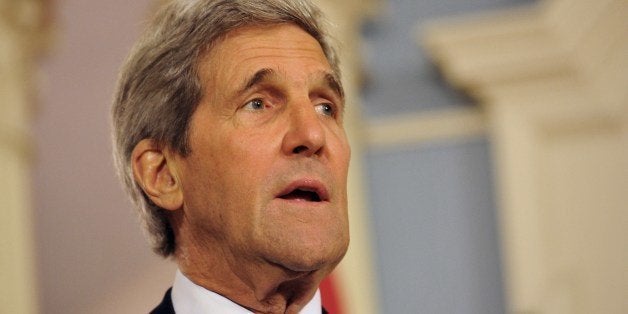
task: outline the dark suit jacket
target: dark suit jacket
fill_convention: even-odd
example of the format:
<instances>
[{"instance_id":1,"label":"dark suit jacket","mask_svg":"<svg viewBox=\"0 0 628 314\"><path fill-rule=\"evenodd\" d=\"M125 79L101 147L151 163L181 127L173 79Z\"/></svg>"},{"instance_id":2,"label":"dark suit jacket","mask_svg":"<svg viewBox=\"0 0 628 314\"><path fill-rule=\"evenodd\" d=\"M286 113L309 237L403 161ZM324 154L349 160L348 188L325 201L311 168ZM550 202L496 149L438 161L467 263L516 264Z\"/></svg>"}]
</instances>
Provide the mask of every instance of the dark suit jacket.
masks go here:
<instances>
[{"instance_id":1,"label":"dark suit jacket","mask_svg":"<svg viewBox=\"0 0 628 314\"><path fill-rule=\"evenodd\" d=\"M171 297L171 292L172 288L169 288L165 294L163 299L161 303L154 309L149 313L151 314L175 314Z\"/></svg>"},{"instance_id":2,"label":"dark suit jacket","mask_svg":"<svg viewBox=\"0 0 628 314\"><path fill-rule=\"evenodd\" d=\"M161 303L154 309L149 313L151 314L175 314L171 297L171 292L172 288L168 289ZM329 314L323 307L322 309L322 314Z\"/></svg>"}]
</instances>

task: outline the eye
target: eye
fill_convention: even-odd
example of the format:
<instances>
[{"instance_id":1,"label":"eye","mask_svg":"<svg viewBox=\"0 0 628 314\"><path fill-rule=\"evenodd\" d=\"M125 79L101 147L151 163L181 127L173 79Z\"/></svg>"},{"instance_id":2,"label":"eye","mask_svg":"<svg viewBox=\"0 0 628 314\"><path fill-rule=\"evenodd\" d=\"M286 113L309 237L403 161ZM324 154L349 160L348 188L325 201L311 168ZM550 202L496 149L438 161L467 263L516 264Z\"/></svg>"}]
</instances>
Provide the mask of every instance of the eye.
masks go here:
<instances>
[{"instance_id":1,"label":"eye","mask_svg":"<svg viewBox=\"0 0 628 314\"><path fill-rule=\"evenodd\" d=\"M253 111L257 111L261 110L265 108L265 104L264 104L263 100L258 98L259 99L254 99L246 103L243 107L245 109Z\"/></svg>"},{"instance_id":2,"label":"eye","mask_svg":"<svg viewBox=\"0 0 628 314\"><path fill-rule=\"evenodd\" d=\"M315 106L315 110L319 113L328 116L333 117L335 113L335 111L333 105L329 103L323 103Z\"/></svg>"}]
</instances>

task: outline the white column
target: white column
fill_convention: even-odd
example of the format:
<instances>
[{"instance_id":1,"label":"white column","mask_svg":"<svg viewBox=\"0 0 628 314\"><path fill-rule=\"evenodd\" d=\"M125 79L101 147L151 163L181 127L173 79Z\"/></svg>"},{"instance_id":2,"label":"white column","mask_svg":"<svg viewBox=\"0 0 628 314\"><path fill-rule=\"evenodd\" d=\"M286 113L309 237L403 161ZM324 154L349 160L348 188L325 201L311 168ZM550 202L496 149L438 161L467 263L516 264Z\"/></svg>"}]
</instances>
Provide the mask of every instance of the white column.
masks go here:
<instances>
[{"instance_id":1,"label":"white column","mask_svg":"<svg viewBox=\"0 0 628 314\"><path fill-rule=\"evenodd\" d=\"M38 313L37 287L31 202L30 168L34 158L30 133L30 120L34 107L36 89L32 83L34 68L34 60L42 42L41 28L42 14L42 4L38 1L18 1L0 0L0 177L0 190L3 194L0 198L0 283L0 313Z\"/></svg>"},{"instance_id":2,"label":"white column","mask_svg":"<svg viewBox=\"0 0 628 314\"><path fill-rule=\"evenodd\" d=\"M431 54L451 83L475 96L486 113L496 163L502 249L507 291L509 313L598 313L619 314L628 312L628 91L628 2L621 0L588 1L552 0L527 8L435 23L423 38Z\"/></svg>"},{"instance_id":3,"label":"white column","mask_svg":"<svg viewBox=\"0 0 628 314\"><path fill-rule=\"evenodd\" d=\"M366 145L365 138L365 132L362 118L360 100L358 96L361 68L361 57L358 51L361 38L360 28L363 19L374 12L376 5L381 1L375 0L360 1L356 0L337 1L323 0L316 1L333 24L333 36L339 43L344 88L347 94L346 105L345 128L351 144L352 154L349 176L348 190L349 196L349 210L351 241L349 251L335 272L339 279L340 290L343 294L342 301L345 305L349 314L357 313L364 314L378 313L377 284L374 267L374 255L371 251L372 243L367 211L366 189L364 177L363 153Z\"/></svg>"}]
</instances>

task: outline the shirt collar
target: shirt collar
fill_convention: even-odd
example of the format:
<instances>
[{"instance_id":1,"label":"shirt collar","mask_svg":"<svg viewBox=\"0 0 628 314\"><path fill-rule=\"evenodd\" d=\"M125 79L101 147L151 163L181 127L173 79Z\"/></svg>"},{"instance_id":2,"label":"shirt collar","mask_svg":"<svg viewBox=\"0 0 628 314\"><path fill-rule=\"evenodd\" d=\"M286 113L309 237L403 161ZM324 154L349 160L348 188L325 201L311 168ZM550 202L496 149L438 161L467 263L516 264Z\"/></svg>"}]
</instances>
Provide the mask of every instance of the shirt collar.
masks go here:
<instances>
[{"instance_id":1,"label":"shirt collar","mask_svg":"<svg viewBox=\"0 0 628 314\"><path fill-rule=\"evenodd\" d=\"M241 314L252 314L252 312L244 308L225 297L195 284L178 270L176 270L175 278L171 293L173 305L176 313L193 314L218 313ZM321 314L321 302L320 291L317 291L311 301L301 310L300 314Z\"/></svg>"}]
</instances>

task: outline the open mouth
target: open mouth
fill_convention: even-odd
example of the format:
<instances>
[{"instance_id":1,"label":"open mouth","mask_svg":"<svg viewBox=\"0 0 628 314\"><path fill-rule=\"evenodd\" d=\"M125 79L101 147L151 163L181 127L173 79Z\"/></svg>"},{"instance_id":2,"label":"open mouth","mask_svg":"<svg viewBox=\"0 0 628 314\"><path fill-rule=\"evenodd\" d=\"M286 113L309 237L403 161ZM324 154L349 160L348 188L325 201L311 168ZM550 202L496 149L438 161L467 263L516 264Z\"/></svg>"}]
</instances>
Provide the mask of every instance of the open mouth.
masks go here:
<instances>
[{"instance_id":1,"label":"open mouth","mask_svg":"<svg viewBox=\"0 0 628 314\"><path fill-rule=\"evenodd\" d=\"M324 184L315 180L311 180L306 179L302 180L297 180L290 184L282 191L275 197L285 200L301 201L306 202L324 202L329 201L329 194L327 189Z\"/></svg>"},{"instance_id":2,"label":"open mouth","mask_svg":"<svg viewBox=\"0 0 628 314\"><path fill-rule=\"evenodd\" d=\"M300 200L312 202L321 202L322 200L318 192L312 189L306 188L297 188L285 194L279 196L279 198L289 200Z\"/></svg>"}]
</instances>

